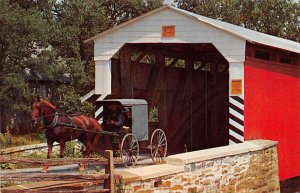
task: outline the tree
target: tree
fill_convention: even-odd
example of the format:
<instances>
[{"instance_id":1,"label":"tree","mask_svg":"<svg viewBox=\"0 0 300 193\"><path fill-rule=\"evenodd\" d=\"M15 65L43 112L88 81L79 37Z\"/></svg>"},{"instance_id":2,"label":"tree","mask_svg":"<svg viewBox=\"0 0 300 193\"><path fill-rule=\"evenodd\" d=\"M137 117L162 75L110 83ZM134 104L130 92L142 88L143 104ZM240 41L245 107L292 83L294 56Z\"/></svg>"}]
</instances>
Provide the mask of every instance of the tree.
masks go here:
<instances>
[{"instance_id":1,"label":"tree","mask_svg":"<svg viewBox=\"0 0 300 193\"><path fill-rule=\"evenodd\" d=\"M245 1L240 2L243 15L243 24L247 27L258 31L264 33L276 36L293 40L299 41L300 21L299 15L300 11L300 6L299 2L297 3L292 0L270 0L266 1L262 0L258 0L254 1L254 5L250 5L253 3L249 0Z\"/></svg>"},{"instance_id":2,"label":"tree","mask_svg":"<svg viewBox=\"0 0 300 193\"><path fill-rule=\"evenodd\" d=\"M92 56L90 50L87 51L85 46L83 42L90 37L103 31L108 29L108 20L105 16L104 9L99 1L95 0L65 0L57 3L54 10L55 13L56 29L52 36L50 42L52 46L60 51L61 56L69 58L78 58L84 61L88 61L92 59Z\"/></svg>"},{"instance_id":3,"label":"tree","mask_svg":"<svg viewBox=\"0 0 300 193\"><path fill-rule=\"evenodd\" d=\"M110 27L113 27L130 19L136 17L140 15L148 12L152 10L160 7L163 6L164 1L162 0L104 0L102 4L105 9L106 16L110 19Z\"/></svg>"},{"instance_id":4,"label":"tree","mask_svg":"<svg viewBox=\"0 0 300 193\"><path fill-rule=\"evenodd\" d=\"M149 0L145 1L135 0L107 0L103 1L93 0L88 0L84 1L78 0L64 0L56 4L54 9L56 25L56 29L52 36L50 43L55 49L59 50L61 56L77 62L76 63L77 68L81 73L81 84L73 84L75 89L82 96L91 90L94 85L94 64L92 60L93 58L93 44L84 44L85 40L106 30L120 23L163 5L163 0ZM81 60L81 64L77 61Z\"/></svg>"},{"instance_id":5,"label":"tree","mask_svg":"<svg viewBox=\"0 0 300 193\"><path fill-rule=\"evenodd\" d=\"M94 80L93 48L91 44L84 45L83 41L111 27L162 5L163 0L125 1L116 1L112 0L108 1L88 0L84 1L78 0L66 0L62 1L52 0L2 0L0 10L0 81L1 89L0 94L1 104L1 130L12 122L16 125L27 120L29 121L30 104L32 93L29 87L27 78L28 74L32 75L37 83L46 80L54 83L53 84L55 95L64 96L59 103L65 111L73 113L87 113L91 106L79 102L80 97L92 89ZM116 14L112 16L110 7L114 4L121 10L114 9ZM57 82L62 86L56 86ZM124 8L121 3L125 3ZM57 101L52 98L53 102ZM121 11L122 15L118 15ZM67 81L63 80L67 77ZM76 108L71 106L76 105Z\"/></svg>"},{"instance_id":6,"label":"tree","mask_svg":"<svg viewBox=\"0 0 300 193\"><path fill-rule=\"evenodd\" d=\"M55 7L56 30L53 34L50 42L52 46L60 51L61 56L69 58L80 58L80 60L84 62L85 70L89 75L89 71L94 64L92 63L93 53L93 44L84 44L83 42L87 39L104 31L116 25L163 5L163 0L119 0L107 0L103 1L93 0L88 0L84 1L80 0L63 0L65 1L58 2Z\"/></svg>"},{"instance_id":7,"label":"tree","mask_svg":"<svg viewBox=\"0 0 300 193\"><path fill-rule=\"evenodd\" d=\"M247 28L272 35L289 39L296 41L300 41L300 20L299 16L300 8L299 3L292 0L176 0L178 7L201 15L217 19L234 24L243 26Z\"/></svg>"},{"instance_id":8,"label":"tree","mask_svg":"<svg viewBox=\"0 0 300 193\"><path fill-rule=\"evenodd\" d=\"M0 10L0 83L1 89L0 93L1 109L1 130L3 130L5 126L20 121L24 115L29 112L30 108L29 104L30 94L28 91L28 87L24 78L24 70L29 67L28 60L37 53L39 49L48 46L47 35L49 27L47 22L40 13L35 9L24 9L17 3L6 0L2 0Z\"/></svg>"}]
</instances>

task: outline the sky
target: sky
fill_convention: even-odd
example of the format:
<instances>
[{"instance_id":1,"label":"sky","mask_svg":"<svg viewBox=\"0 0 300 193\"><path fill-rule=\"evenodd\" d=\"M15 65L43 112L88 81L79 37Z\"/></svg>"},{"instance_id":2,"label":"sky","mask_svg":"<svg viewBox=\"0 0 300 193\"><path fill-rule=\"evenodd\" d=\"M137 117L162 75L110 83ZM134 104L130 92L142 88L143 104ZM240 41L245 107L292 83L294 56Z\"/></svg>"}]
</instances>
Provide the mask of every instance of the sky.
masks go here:
<instances>
[{"instance_id":1,"label":"sky","mask_svg":"<svg viewBox=\"0 0 300 193\"><path fill-rule=\"evenodd\" d=\"M164 0L166 4L170 5L174 4L172 5L175 5L174 0Z\"/></svg>"}]
</instances>

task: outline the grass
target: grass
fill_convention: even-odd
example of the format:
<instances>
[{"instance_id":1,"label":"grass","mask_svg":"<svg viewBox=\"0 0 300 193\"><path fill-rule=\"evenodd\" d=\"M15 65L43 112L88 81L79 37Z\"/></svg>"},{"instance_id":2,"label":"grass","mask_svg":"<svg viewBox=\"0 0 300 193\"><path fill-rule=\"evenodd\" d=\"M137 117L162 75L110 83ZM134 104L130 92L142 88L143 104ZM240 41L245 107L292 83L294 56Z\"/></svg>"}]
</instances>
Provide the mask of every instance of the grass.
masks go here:
<instances>
[{"instance_id":1,"label":"grass","mask_svg":"<svg viewBox=\"0 0 300 193\"><path fill-rule=\"evenodd\" d=\"M46 141L43 132L42 134L40 133L29 134L14 136L16 135L12 135L8 132L3 134L1 132L0 137L0 144L1 148L6 148L20 146L27 145L31 145L36 144L43 143Z\"/></svg>"}]
</instances>

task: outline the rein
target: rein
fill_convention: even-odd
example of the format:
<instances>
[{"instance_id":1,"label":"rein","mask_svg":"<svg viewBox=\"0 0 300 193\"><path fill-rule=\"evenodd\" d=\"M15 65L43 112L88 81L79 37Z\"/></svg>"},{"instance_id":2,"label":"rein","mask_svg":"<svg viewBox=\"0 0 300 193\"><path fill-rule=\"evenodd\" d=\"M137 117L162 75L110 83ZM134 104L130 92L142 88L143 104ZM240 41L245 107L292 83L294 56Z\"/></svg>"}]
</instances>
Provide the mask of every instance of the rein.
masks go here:
<instances>
[{"instance_id":1,"label":"rein","mask_svg":"<svg viewBox=\"0 0 300 193\"><path fill-rule=\"evenodd\" d=\"M69 115L59 112L55 110L55 113L47 115L44 115L40 114L38 119L43 119L43 120L45 124L46 129L52 129L59 126L66 127L70 128L72 130L83 131L100 134L107 134L115 136L120 136L114 132L108 131L97 131L87 130L86 128L82 127L80 127L75 124L74 123ZM62 116L66 116L70 122L71 124L60 123L59 121L59 117L60 115ZM47 125L46 124L45 118L50 117L51 117L54 116L54 118L51 124ZM41 108L40 111L41 113ZM72 138L72 133L71 136ZM45 105L44 103L43 105Z\"/></svg>"},{"instance_id":2,"label":"rein","mask_svg":"<svg viewBox=\"0 0 300 193\"><path fill-rule=\"evenodd\" d=\"M47 116L53 116L54 115L54 117L53 121L50 125L46 126L48 125L45 126L49 128L54 128L58 123L59 113L57 112L53 113L55 114L50 115ZM44 117L46 117L45 115Z\"/></svg>"},{"instance_id":3,"label":"rein","mask_svg":"<svg viewBox=\"0 0 300 193\"><path fill-rule=\"evenodd\" d=\"M42 118L46 124L45 118L54 116L52 123L48 125L45 124L45 126L48 130L48 128L52 129L56 127L61 126L68 127L72 129L79 130L83 131L87 129L83 128L78 127L75 123L74 125L74 123L69 115L63 113L59 113L56 109L54 114L46 115L40 115L40 118ZM66 116L67 118L70 122L70 124L60 123L59 122L59 115ZM46 106L48 105L42 104Z\"/></svg>"}]
</instances>

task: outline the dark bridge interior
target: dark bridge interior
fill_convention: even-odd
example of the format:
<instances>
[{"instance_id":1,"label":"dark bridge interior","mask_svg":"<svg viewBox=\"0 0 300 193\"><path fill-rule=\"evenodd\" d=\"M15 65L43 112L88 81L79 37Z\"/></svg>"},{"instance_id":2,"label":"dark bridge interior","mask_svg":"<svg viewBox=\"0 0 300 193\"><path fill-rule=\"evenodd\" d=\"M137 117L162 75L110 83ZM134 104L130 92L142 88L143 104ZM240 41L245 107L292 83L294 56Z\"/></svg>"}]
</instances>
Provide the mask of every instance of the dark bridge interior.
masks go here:
<instances>
[{"instance_id":1,"label":"dark bridge interior","mask_svg":"<svg viewBox=\"0 0 300 193\"><path fill-rule=\"evenodd\" d=\"M168 139L168 152L172 153L202 149L226 145L228 144L228 118L229 110L228 106L229 74L228 70L229 66L227 61L212 44L158 44L126 44L112 59L112 98L139 98L146 99L149 105L149 109L156 107L158 110L158 127L165 131Z\"/></svg>"}]
</instances>

